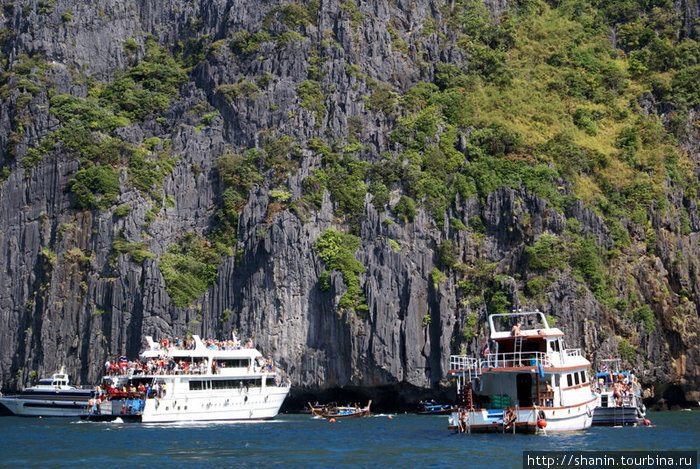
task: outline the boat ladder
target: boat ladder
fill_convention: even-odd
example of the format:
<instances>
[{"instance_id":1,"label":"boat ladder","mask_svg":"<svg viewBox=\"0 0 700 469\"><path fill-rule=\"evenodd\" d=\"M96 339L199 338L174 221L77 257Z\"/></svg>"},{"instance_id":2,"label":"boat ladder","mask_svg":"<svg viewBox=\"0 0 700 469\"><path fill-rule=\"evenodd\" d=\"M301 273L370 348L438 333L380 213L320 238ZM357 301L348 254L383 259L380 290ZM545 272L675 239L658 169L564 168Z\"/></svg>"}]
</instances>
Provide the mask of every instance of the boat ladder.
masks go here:
<instances>
[{"instance_id":1,"label":"boat ladder","mask_svg":"<svg viewBox=\"0 0 700 469\"><path fill-rule=\"evenodd\" d=\"M472 387L470 382L464 391L463 394L462 398L463 404L469 411L471 411L475 410L474 403Z\"/></svg>"},{"instance_id":2,"label":"boat ladder","mask_svg":"<svg viewBox=\"0 0 700 469\"><path fill-rule=\"evenodd\" d=\"M616 405L613 409L613 426L624 426L625 424L625 408L622 406L618 406Z\"/></svg>"},{"instance_id":3,"label":"boat ladder","mask_svg":"<svg viewBox=\"0 0 700 469\"><path fill-rule=\"evenodd\" d=\"M517 362L514 366L523 366L522 357L522 353L523 337L521 336L516 336L514 346L514 361L518 361Z\"/></svg>"},{"instance_id":4,"label":"boat ladder","mask_svg":"<svg viewBox=\"0 0 700 469\"><path fill-rule=\"evenodd\" d=\"M480 379L481 371L482 364L480 360L474 364L474 366L469 368L468 380L467 385L467 390L464 394L466 407L470 410L474 410L473 385L474 381Z\"/></svg>"}]
</instances>

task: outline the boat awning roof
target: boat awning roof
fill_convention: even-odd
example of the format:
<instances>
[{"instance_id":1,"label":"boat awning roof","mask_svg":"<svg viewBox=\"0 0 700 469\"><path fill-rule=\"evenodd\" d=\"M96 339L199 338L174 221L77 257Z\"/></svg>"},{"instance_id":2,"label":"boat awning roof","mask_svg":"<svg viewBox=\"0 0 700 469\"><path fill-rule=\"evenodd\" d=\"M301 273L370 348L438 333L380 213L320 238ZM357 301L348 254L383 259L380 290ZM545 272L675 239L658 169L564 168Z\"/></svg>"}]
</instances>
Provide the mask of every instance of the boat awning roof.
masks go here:
<instances>
[{"instance_id":1,"label":"boat awning roof","mask_svg":"<svg viewBox=\"0 0 700 469\"><path fill-rule=\"evenodd\" d=\"M628 372L612 372L609 371L605 372L600 372L596 373L596 376L599 377L603 377L613 375L621 375L628 376L631 374Z\"/></svg>"}]
</instances>

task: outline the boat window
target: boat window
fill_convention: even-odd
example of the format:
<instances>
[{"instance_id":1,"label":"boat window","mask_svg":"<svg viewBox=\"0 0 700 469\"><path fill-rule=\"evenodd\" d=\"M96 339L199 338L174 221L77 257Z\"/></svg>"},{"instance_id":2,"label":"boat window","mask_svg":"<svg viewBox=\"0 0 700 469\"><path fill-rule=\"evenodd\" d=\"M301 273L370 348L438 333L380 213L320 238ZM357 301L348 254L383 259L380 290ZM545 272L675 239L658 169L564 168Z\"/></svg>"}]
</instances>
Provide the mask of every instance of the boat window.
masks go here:
<instances>
[{"instance_id":1,"label":"boat window","mask_svg":"<svg viewBox=\"0 0 700 469\"><path fill-rule=\"evenodd\" d=\"M217 361L220 368L245 368L250 366L250 359L246 358L228 359L221 359L217 358Z\"/></svg>"},{"instance_id":2,"label":"boat window","mask_svg":"<svg viewBox=\"0 0 700 469\"><path fill-rule=\"evenodd\" d=\"M571 374L567 374L567 384L569 387L573 386L573 376Z\"/></svg>"},{"instance_id":3,"label":"boat window","mask_svg":"<svg viewBox=\"0 0 700 469\"><path fill-rule=\"evenodd\" d=\"M575 380L575 384L578 385L581 383L580 380L580 375L577 373L575 373L574 376Z\"/></svg>"},{"instance_id":4,"label":"boat window","mask_svg":"<svg viewBox=\"0 0 700 469\"><path fill-rule=\"evenodd\" d=\"M210 389L211 387L211 382L207 380L192 380L190 381L189 382L189 389L192 390L203 390Z\"/></svg>"},{"instance_id":5,"label":"boat window","mask_svg":"<svg viewBox=\"0 0 700 469\"><path fill-rule=\"evenodd\" d=\"M213 380L212 383L212 388L215 389L232 389L240 386L238 382L241 380Z\"/></svg>"},{"instance_id":6,"label":"boat window","mask_svg":"<svg viewBox=\"0 0 700 469\"><path fill-rule=\"evenodd\" d=\"M262 382L261 378L255 378L257 379L253 379L247 380L250 387L260 387L262 386Z\"/></svg>"},{"instance_id":7,"label":"boat window","mask_svg":"<svg viewBox=\"0 0 700 469\"><path fill-rule=\"evenodd\" d=\"M580 371L581 383L586 383L588 381L586 375L585 371Z\"/></svg>"},{"instance_id":8,"label":"boat window","mask_svg":"<svg viewBox=\"0 0 700 469\"><path fill-rule=\"evenodd\" d=\"M215 380L189 380L189 390L199 390L214 389L218 390L223 389L230 389L251 388L261 387L262 383L261 378L256 378L252 379L237 379ZM273 385L271 382L269 385Z\"/></svg>"}]
</instances>

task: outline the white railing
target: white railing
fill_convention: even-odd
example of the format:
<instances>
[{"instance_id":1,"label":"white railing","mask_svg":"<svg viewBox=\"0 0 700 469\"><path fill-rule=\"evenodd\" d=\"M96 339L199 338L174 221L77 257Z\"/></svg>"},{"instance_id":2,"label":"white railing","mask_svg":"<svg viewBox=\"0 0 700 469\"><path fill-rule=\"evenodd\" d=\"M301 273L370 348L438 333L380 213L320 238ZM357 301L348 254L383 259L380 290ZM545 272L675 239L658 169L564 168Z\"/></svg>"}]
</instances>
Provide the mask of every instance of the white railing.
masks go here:
<instances>
[{"instance_id":1,"label":"white railing","mask_svg":"<svg viewBox=\"0 0 700 469\"><path fill-rule=\"evenodd\" d=\"M450 370L465 370L479 368L479 359L474 357L469 357L465 355L452 355L450 358Z\"/></svg>"},{"instance_id":2,"label":"white railing","mask_svg":"<svg viewBox=\"0 0 700 469\"><path fill-rule=\"evenodd\" d=\"M469 357L465 355L452 355L450 358L450 369L453 370L453 374L466 372L475 373L479 373L486 368L498 369L503 368L512 368L538 366L540 365L548 367L552 366L549 356L543 352L512 352L510 353L497 353L490 354L482 359L474 357Z\"/></svg>"},{"instance_id":3,"label":"white railing","mask_svg":"<svg viewBox=\"0 0 700 469\"><path fill-rule=\"evenodd\" d=\"M564 354L568 357L575 357L582 356L581 349L579 348L573 348L571 349L566 349L564 350Z\"/></svg>"},{"instance_id":4,"label":"white railing","mask_svg":"<svg viewBox=\"0 0 700 469\"><path fill-rule=\"evenodd\" d=\"M507 353L489 354L484 361L481 367L492 368L510 368L514 367L547 366L551 366L550 360L547 354L543 352L513 352L511 353Z\"/></svg>"}]
</instances>

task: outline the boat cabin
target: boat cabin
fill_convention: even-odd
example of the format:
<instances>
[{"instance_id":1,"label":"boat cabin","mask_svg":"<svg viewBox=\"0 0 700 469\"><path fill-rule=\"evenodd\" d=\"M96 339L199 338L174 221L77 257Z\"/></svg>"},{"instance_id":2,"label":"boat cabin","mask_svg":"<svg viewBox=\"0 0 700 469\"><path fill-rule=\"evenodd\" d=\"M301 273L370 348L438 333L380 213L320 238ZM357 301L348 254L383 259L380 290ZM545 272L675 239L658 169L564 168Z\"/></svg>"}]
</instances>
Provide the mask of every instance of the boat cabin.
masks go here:
<instances>
[{"instance_id":1,"label":"boat cabin","mask_svg":"<svg viewBox=\"0 0 700 469\"><path fill-rule=\"evenodd\" d=\"M539 312L524 313L498 314L489 316L490 336L489 345L484 350L489 352L484 354L487 367L494 368L533 366L552 366L561 363L564 358L562 354L564 348L562 340L563 332L557 328L550 328L543 313Z\"/></svg>"},{"instance_id":2,"label":"boat cabin","mask_svg":"<svg viewBox=\"0 0 700 469\"><path fill-rule=\"evenodd\" d=\"M69 380L68 375L64 372L60 372L52 375L52 378L44 378L39 380L37 387L64 388L69 387Z\"/></svg>"}]
</instances>

